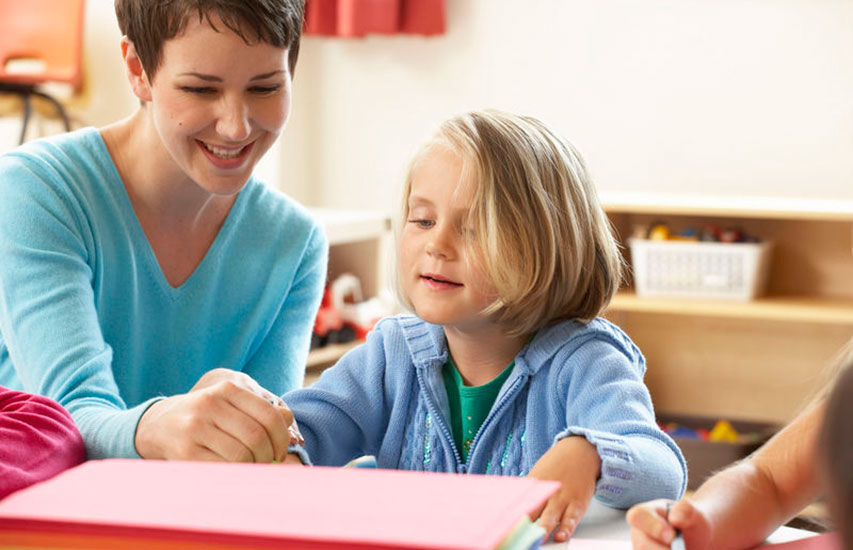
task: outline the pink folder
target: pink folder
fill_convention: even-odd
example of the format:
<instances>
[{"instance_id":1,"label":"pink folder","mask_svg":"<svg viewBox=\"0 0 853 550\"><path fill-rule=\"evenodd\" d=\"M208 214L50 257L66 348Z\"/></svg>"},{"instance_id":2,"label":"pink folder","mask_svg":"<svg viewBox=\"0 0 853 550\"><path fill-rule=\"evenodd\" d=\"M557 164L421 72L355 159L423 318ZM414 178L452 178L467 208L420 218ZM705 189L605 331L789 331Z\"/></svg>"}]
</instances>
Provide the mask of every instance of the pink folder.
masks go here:
<instances>
[{"instance_id":1,"label":"pink folder","mask_svg":"<svg viewBox=\"0 0 853 550\"><path fill-rule=\"evenodd\" d=\"M111 459L86 463L0 501L0 543L25 547L92 548L192 548L409 549L493 549L521 517L536 508L560 487L558 483L527 478L406 472L402 471L265 465Z\"/></svg>"}]
</instances>

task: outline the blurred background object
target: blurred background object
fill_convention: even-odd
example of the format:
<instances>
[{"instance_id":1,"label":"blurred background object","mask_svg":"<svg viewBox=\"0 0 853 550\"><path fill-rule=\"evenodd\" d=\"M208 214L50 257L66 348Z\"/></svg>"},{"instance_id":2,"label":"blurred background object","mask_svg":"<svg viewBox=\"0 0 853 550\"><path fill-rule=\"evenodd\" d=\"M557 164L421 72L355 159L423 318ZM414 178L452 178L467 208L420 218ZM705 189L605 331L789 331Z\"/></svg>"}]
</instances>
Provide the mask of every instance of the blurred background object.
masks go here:
<instances>
[{"instance_id":1,"label":"blurred background object","mask_svg":"<svg viewBox=\"0 0 853 550\"><path fill-rule=\"evenodd\" d=\"M62 101L44 87L49 84L60 83L69 86L73 92L80 90L83 81L82 68L82 59L84 0L4 0L0 5L0 93L18 96L21 102L21 128L19 142L23 143L27 138L29 125L34 112L32 98L39 98L48 102L61 120L66 131L71 130L71 122Z\"/></svg>"}]
</instances>

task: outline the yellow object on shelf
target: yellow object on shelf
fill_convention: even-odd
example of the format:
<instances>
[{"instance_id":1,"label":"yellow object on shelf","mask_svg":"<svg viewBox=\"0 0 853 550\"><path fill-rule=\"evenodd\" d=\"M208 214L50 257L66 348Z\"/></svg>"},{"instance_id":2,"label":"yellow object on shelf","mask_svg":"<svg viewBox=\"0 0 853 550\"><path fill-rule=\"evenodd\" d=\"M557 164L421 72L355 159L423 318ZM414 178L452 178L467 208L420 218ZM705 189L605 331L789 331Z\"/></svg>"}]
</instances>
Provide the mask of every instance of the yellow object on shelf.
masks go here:
<instances>
[{"instance_id":1,"label":"yellow object on shelf","mask_svg":"<svg viewBox=\"0 0 853 550\"><path fill-rule=\"evenodd\" d=\"M710 441L735 442L738 440L739 434L729 422L725 420L719 420L715 425L711 431L709 437Z\"/></svg>"},{"instance_id":2,"label":"yellow object on shelf","mask_svg":"<svg viewBox=\"0 0 853 550\"><path fill-rule=\"evenodd\" d=\"M654 241L667 241L670 237L670 232L668 226L664 224L655 224L651 229L649 233L648 239Z\"/></svg>"}]
</instances>

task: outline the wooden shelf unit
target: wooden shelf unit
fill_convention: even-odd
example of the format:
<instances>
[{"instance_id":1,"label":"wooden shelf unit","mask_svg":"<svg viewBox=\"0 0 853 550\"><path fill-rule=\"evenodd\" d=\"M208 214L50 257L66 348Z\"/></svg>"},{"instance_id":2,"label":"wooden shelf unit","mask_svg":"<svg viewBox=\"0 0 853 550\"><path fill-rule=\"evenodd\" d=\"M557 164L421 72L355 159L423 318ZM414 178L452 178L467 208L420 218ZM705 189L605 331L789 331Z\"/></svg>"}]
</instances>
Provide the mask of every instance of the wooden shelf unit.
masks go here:
<instances>
[{"instance_id":1,"label":"wooden shelf unit","mask_svg":"<svg viewBox=\"0 0 853 550\"><path fill-rule=\"evenodd\" d=\"M329 252L328 281L332 281L342 273L352 273L360 279L363 294L366 299L377 295L386 286L384 269L391 263L385 258L388 244L387 239L390 233L390 217L382 212L320 208L310 209L314 216L323 226L329 241ZM353 342L344 344L334 344L312 350L309 354L306 365L305 385L310 385L318 378L322 370L333 365L344 353L361 342Z\"/></svg>"},{"instance_id":2,"label":"wooden shelf unit","mask_svg":"<svg viewBox=\"0 0 853 550\"><path fill-rule=\"evenodd\" d=\"M630 287L616 295L605 315L624 328L645 354L648 366L646 378L658 413L696 415L782 423L792 418L828 379L830 364L836 352L853 336L853 201L820 201L753 198L729 199L651 195L603 195L601 200L630 259L626 241L637 225L646 227L661 220L676 230L690 226L699 230L710 222L722 227L739 227L748 234L774 242L766 295L750 302L650 298L637 296Z\"/></svg>"}]
</instances>

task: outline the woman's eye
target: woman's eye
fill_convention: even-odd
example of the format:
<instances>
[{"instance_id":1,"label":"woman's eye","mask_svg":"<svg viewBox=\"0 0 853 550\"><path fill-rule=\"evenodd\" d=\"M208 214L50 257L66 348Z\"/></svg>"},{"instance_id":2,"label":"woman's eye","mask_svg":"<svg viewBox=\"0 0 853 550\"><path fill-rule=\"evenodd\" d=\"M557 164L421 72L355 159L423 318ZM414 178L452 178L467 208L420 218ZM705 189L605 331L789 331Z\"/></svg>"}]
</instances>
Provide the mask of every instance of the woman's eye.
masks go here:
<instances>
[{"instance_id":1,"label":"woman's eye","mask_svg":"<svg viewBox=\"0 0 853 550\"><path fill-rule=\"evenodd\" d=\"M271 86L255 86L250 88L250 92L261 95L270 95L280 90L281 85L273 85Z\"/></svg>"},{"instance_id":2,"label":"woman's eye","mask_svg":"<svg viewBox=\"0 0 853 550\"><path fill-rule=\"evenodd\" d=\"M215 93L217 89L210 87L202 87L186 86L182 86L180 89L188 93L196 94L201 95L209 95Z\"/></svg>"}]
</instances>

